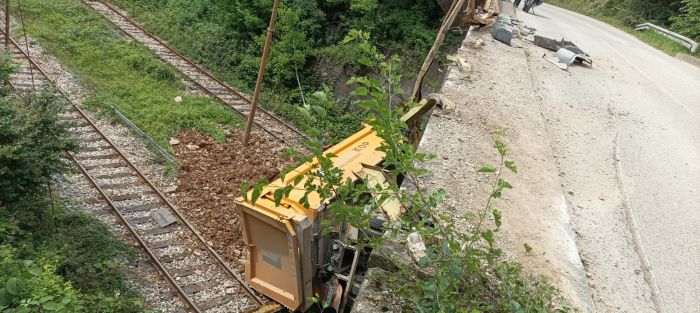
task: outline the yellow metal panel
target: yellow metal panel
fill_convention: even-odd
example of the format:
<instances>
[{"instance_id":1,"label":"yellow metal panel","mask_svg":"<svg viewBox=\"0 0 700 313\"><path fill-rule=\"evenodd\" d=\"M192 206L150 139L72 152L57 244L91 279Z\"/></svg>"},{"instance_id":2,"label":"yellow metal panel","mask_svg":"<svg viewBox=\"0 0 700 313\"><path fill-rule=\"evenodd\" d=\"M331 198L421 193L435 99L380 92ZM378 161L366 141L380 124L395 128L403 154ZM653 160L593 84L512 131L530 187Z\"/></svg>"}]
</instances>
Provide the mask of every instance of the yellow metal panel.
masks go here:
<instances>
[{"instance_id":1,"label":"yellow metal panel","mask_svg":"<svg viewBox=\"0 0 700 313\"><path fill-rule=\"evenodd\" d=\"M297 213L304 214L313 220L316 215L315 210L322 206L319 195L314 193L308 195L310 209L305 208L299 201L305 193L304 186L308 178L304 178L288 196L282 199L280 206L274 206L274 190L293 184L295 178L314 170L314 164L318 164L317 159L312 163L306 163L289 172L282 181L281 178L264 187L261 197L255 204L255 209L280 218ZM370 126L366 126L364 129L325 151L326 154L331 153L337 155L332 160L335 166L344 170L343 179L357 179L355 174L363 168L363 164L375 165L380 164L384 157L384 153L377 150L383 141ZM235 202L248 207L254 207L251 203L239 198ZM249 198L253 196L251 191Z\"/></svg>"},{"instance_id":2,"label":"yellow metal panel","mask_svg":"<svg viewBox=\"0 0 700 313\"><path fill-rule=\"evenodd\" d=\"M378 185L385 191L389 191L389 183L384 173L381 168L366 166L360 171L359 175L371 189ZM382 194L374 194L373 197L380 207L389 218L391 221L395 221L399 219L401 215L405 210L398 198L394 196L390 196L382 201Z\"/></svg>"}]
</instances>

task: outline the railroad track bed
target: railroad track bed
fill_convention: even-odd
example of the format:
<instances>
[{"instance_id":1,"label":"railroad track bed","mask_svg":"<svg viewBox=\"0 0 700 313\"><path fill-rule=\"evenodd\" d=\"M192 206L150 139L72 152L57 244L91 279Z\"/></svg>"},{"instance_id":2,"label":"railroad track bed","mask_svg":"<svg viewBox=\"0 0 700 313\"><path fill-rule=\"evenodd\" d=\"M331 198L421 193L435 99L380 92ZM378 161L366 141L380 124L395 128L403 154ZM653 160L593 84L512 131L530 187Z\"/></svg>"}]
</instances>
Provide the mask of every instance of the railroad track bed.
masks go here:
<instances>
[{"instance_id":1,"label":"railroad track bed","mask_svg":"<svg viewBox=\"0 0 700 313\"><path fill-rule=\"evenodd\" d=\"M198 90L214 98L221 103L230 107L245 117L249 116L251 104L250 97L242 93L215 77L204 68L186 57L157 37L150 33L137 23L129 18L126 12L113 5L102 1L80 0L94 9L118 27L125 35L142 44L163 60L187 77ZM258 107L255 119L256 125L269 134L286 144L299 149L304 149L305 135L295 127L285 122L271 112Z\"/></svg>"},{"instance_id":2,"label":"railroad track bed","mask_svg":"<svg viewBox=\"0 0 700 313\"><path fill-rule=\"evenodd\" d=\"M110 211L121 224L121 231L128 230L132 240L138 242L168 286L158 290L160 299L166 301L165 310L171 312L248 312L262 305L260 297L242 282L240 275L230 268L208 244L205 240L154 185L75 103L71 102L61 118L72 123L72 130L82 146L79 152L68 156L75 164L92 188L83 191L85 206L104 218ZM11 76L11 86L21 94L53 85L49 75L21 48L22 44L12 41L10 48L12 56L18 65L16 73ZM54 78L62 74L53 72Z\"/></svg>"}]
</instances>

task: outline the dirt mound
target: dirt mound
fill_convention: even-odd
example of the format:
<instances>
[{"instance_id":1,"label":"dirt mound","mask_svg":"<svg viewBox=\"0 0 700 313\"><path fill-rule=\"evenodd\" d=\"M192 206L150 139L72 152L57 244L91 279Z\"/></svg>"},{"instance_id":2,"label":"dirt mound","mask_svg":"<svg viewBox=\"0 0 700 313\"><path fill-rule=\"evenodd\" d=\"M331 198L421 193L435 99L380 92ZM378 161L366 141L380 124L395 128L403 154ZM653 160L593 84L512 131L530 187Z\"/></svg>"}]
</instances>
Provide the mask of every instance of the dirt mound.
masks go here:
<instances>
[{"instance_id":1,"label":"dirt mound","mask_svg":"<svg viewBox=\"0 0 700 313\"><path fill-rule=\"evenodd\" d=\"M242 132L234 131L225 143L219 142L203 134L188 132L182 133L177 139L181 142L174 146L174 152L182 164L178 174L178 187L176 191L175 200L179 208L188 219L225 259L235 264L236 268L242 271L245 254L234 199L241 195L240 185L245 181L254 183L263 178L270 180L275 179L281 170L291 164L293 160L283 155L285 147L269 136L253 133L250 147L244 147L241 141Z\"/></svg>"}]
</instances>

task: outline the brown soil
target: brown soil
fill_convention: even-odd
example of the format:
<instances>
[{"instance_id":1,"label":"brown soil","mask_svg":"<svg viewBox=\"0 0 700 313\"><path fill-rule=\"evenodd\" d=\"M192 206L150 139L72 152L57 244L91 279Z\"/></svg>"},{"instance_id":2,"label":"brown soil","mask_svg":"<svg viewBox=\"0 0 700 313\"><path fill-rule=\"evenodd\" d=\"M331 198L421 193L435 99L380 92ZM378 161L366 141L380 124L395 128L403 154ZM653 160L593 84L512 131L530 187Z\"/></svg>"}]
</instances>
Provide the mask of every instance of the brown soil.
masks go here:
<instances>
[{"instance_id":1,"label":"brown soil","mask_svg":"<svg viewBox=\"0 0 700 313\"><path fill-rule=\"evenodd\" d=\"M266 135L253 133L250 147L244 147L240 139L244 136L239 132L235 131L224 144L200 133L184 132L177 139L181 142L174 146L174 152L182 164L178 174L178 185L174 199L182 212L196 228L224 258L233 263L238 270L242 271L245 258L245 253L234 199L241 195L241 186L244 181L256 182L262 179L274 180L281 170L292 163L292 158L283 156L285 148L278 142Z\"/></svg>"}]
</instances>

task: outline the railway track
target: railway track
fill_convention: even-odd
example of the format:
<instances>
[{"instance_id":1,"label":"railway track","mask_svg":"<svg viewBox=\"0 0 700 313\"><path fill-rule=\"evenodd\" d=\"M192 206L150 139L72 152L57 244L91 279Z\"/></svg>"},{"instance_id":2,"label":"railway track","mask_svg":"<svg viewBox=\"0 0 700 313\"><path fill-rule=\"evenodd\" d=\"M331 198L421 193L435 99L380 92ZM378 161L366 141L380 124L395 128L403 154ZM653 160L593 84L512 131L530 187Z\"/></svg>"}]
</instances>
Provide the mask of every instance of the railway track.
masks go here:
<instances>
[{"instance_id":1,"label":"railway track","mask_svg":"<svg viewBox=\"0 0 700 313\"><path fill-rule=\"evenodd\" d=\"M174 312L251 312L263 306L263 300L242 281L241 277L228 265L223 260L183 216L139 169L116 147L84 112L62 92L57 90L70 104L61 118L72 122L71 130L79 140L81 145L79 152L67 154L101 196L94 201L105 203L135 238L175 293L185 305ZM32 92L34 88L38 89L54 85L53 81L16 41L11 40L10 50L13 60L19 61L16 73L11 75L10 87L20 93ZM0 29L0 34L4 35L4 29Z\"/></svg>"},{"instance_id":2,"label":"railway track","mask_svg":"<svg viewBox=\"0 0 700 313\"><path fill-rule=\"evenodd\" d=\"M247 118L250 112L251 102L249 97L236 90L214 76L207 70L189 59L160 39L146 30L123 13L120 9L109 3L98 0L80 0L86 5L93 8L119 28L125 35L142 44L152 51L155 55L172 66L188 78L198 88L221 103L231 108ZM293 126L285 122L270 112L258 107L255 122L257 126L284 143L298 149L303 149L305 146L303 141L309 139L303 133Z\"/></svg>"}]
</instances>

